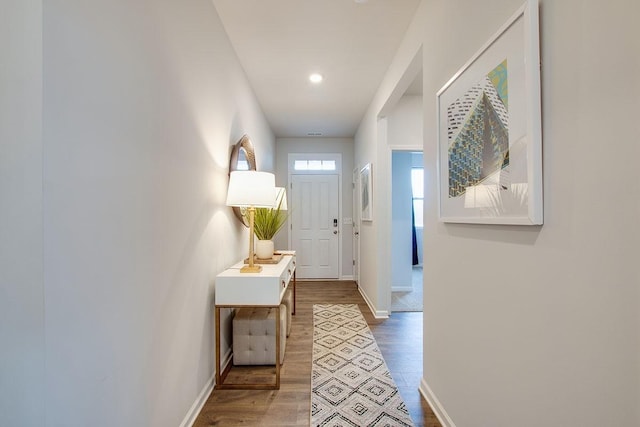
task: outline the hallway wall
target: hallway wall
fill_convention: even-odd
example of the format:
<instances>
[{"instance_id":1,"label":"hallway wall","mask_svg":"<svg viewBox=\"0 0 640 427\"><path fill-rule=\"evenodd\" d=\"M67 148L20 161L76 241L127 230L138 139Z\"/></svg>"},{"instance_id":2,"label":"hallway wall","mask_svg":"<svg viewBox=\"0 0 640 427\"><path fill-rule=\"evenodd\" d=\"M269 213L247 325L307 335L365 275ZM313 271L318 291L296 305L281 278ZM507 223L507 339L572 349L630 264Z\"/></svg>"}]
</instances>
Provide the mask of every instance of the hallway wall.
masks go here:
<instances>
[{"instance_id":1,"label":"hallway wall","mask_svg":"<svg viewBox=\"0 0 640 427\"><path fill-rule=\"evenodd\" d=\"M247 231L225 204L230 148L245 132L254 140L259 170L274 171L275 139L230 44L212 3L206 0L173 2L112 0L86 3L78 0L12 3L0 18L12 22L20 37L1 47L15 63L10 74L0 74L2 119L7 111L15 111L6 144L2 133L2 228L7 220L8 235L2 234L2 291L0 367L0 425L40 426L176 426L188 421L212 385L214 369L213 299L216 275L246 254ZM11 249L10 268L5 270L5 255ZM4 209L6 199L16 210Z\"/></svg>"},{"instance_id":2,"label":"hallway wall","mask_svg":"<svg viewBox=\"0 0 640 427\"><path fill-rule=\"evenodd\" d=\"M0 426L44 426L45 407L42 380L45 374L45 341L44 318L42 236L42 60L42 0L2 0L0 10L0 55L2 63L0 67Z\"/></svg>"},{"instance_id":3,"label":"hallway wall","mask_svg":"<svg viewBox=\"0 0 640 427\"><path fill-rule=\"evenodd\" d=\"M537 426L541 423L566 426L640 426L640 275L635 265L639 235L640 189L635 173L639 153L637 116L640 111L640 30L633 20L638 14L638 4L618 0L605 4L576 0L540 1L545 222L541 227L454 224L443 224L437 219L436 93L521 5L522 0L460 1L424 0L356 135L356 164L378 161L383 143L377 117L419 49L423 52L425 190L424 339L424 390L447 426ZM380 263L379 252L362 253L364 263ZM370 235L381 236L374 223ZM376 248L387 244L377 237ZM377 175L378 182L390 177Z\"/></svg>"}]
</instances>

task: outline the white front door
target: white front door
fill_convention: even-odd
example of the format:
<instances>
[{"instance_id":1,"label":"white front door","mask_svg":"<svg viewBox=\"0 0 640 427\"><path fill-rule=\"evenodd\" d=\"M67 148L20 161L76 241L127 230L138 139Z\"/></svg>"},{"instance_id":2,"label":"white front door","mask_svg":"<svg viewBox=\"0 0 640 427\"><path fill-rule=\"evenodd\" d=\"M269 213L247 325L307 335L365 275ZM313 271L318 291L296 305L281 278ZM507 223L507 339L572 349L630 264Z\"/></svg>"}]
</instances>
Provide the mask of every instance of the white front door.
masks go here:
<instances>
[{"instance_id":1,"label":"white front door","mask_svg":"<svg viewBox=\"0 0 640 427\"><path fill-rule=\"evenodd\" d=\"M306 175L292 175L291 187L292 201L290 209L291 219L291 236L292 247L296 252L296 269L298 278L317 279L338 279L338 263L339 257L338 242L340 228L338 186L338 175L325 174L321 175Z\"/></svg>"}]
</instances>

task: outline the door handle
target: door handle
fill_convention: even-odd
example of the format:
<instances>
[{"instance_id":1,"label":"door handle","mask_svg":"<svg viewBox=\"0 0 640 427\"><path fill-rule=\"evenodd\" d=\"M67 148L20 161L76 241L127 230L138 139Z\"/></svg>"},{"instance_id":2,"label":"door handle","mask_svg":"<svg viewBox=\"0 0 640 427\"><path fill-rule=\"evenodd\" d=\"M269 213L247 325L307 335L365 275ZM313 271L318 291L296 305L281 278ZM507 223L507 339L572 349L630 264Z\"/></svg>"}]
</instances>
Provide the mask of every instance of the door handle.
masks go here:
<instances>
[{"instance_id":1,"label":"door handle","mask_svg":"<svg viewBox=\"0 0 640 427\"><path fill-rule=\"evenodd\" d=\"M334 235L337 235L338 233L337 229L336 231L335 229L333 232Z\"/></svg>"},{"instance_id":2,"label":"door handle","mask_svg":"<svg viewBox=\"0 0 640 427\"><path fill-rule=\"evenodd\" d=\"M359 236L359 232L357 231L355 231L354 234L356 237Z\"/></svg>"}]
</instances>

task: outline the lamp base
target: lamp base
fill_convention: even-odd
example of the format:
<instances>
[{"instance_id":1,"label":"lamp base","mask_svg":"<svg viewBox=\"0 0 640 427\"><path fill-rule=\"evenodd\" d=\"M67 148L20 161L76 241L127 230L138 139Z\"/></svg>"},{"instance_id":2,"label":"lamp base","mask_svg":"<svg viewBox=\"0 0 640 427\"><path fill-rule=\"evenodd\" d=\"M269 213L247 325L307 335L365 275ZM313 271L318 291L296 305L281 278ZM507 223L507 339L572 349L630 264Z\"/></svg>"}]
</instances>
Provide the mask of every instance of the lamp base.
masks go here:
<instances>
[{"instance_id":1,"label":"lamp base","mask_svg":"<svg viewBox=\"0 0 640 427\"><path fill-rule=\"evenodd\" d=\"M262 266L258 265L252 265L254 266L249 265L245 265L240 269L240 273L258 273L262 271Z\"/></svg>"}]
</instances>

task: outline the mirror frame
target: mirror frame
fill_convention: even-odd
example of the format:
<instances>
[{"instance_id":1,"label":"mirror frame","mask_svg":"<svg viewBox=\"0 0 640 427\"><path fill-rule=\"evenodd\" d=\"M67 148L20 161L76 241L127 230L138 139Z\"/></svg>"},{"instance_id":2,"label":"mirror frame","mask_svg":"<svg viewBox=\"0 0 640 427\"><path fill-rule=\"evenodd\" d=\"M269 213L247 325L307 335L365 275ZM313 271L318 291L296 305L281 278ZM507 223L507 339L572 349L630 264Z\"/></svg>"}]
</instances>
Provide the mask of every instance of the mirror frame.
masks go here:
<instances>
[{"instance_id":1,"label":"mirror frame","mask_svg":"<svg viewBox=\"0 0 640 427\"><path fill-rule=\"evenodd\" d=\"M232 171L238 170L237 163L241 152L244 152L244 154L249 166L249 170L256 171L255 151L252 143L249 137L245 133L233 147L231 153L229 165L229 176ZM243 216L240 207L233 207L233 211L236 216L242 223L245 227L249 227L248 219Z\"/></svg>"}]
</instances>

